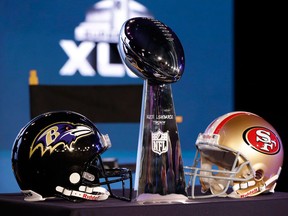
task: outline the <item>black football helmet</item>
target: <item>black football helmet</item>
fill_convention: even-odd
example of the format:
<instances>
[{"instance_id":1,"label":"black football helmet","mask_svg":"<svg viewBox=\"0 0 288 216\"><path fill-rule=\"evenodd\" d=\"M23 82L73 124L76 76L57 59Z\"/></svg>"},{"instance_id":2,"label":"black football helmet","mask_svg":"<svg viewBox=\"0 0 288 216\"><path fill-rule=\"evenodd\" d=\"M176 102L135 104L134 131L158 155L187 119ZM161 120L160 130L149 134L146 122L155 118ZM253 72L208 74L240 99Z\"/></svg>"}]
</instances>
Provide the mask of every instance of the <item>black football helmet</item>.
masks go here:
<instances>
[{"instance_id":1,"label":"black football helmet","mask_svg":"<svg viewBox=\"0 0 288 216\"><path fill-rule=\"evenodd\" d=\"M95 124L84 116L78 113L70 111L54 111L41 114L33 119L21 129L14 142L12 150L12 168L17 182L24 196L26 201L34 201L45 200L49 198L61 197L75 202L85 200L106 200L109 196L124 200L131 201L132 193L132 177L131 170L124 168L105 168L100 155L112 146L108 135L104 135L96 128ZM123 190L114 190L117 184L113 184L113 192L111 183L119 183ZM129 186L125 190L125 185L128 181Z\"/></svg>"}]
</instances>

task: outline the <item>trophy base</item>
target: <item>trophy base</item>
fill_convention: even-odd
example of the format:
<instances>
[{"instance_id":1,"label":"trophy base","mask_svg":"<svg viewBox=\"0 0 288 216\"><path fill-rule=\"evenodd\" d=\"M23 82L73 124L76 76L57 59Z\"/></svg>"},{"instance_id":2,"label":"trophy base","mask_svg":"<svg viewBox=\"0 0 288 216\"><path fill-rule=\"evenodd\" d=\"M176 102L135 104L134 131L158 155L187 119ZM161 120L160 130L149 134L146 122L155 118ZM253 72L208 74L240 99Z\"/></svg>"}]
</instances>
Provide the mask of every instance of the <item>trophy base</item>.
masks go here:
<instances>
[{"instance_id":1,"label":"trophy base","mask_svg":"<svg viewBox=\"0 0 288 216\"><path fill-rule=\"evenodd\" d=\"M187 203L188 199L185 195L179 194L171 194L165 195L146 193L144 193L136 197L135 201L141 204L151 204L155 203L160 204L164 204L183 203Z\"/></svg>"}]
</instances>

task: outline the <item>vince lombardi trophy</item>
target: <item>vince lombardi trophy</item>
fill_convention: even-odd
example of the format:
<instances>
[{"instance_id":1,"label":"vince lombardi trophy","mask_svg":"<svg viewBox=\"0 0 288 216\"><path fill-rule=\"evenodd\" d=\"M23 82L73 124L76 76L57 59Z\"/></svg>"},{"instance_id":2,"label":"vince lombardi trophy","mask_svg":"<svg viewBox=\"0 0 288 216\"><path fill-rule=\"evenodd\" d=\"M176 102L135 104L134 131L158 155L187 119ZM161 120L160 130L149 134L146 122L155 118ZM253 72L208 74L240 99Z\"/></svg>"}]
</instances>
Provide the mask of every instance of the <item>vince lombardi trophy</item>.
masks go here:
<instances>
[{"instance_id":1,"label":"vince lombardi trophy","mask_svg":"<svg viewBox=\"0 0 288 216\"><path fill-rule=\"evenodd\" d=\"M136 193L136 201L156 200L160 197L164 199L174 199L178 197L186 199L185 182L181 149L178 129L176 119L171 84L177 82L183 75L185 62L184 51L180 41L176 34L166 25L160 21L152 18L142 17L136 17L127 20L122 26L119 36L118 51L123 62L131 71L144 80L138 146L134 189Z\"/></svg>"}]
</instances>

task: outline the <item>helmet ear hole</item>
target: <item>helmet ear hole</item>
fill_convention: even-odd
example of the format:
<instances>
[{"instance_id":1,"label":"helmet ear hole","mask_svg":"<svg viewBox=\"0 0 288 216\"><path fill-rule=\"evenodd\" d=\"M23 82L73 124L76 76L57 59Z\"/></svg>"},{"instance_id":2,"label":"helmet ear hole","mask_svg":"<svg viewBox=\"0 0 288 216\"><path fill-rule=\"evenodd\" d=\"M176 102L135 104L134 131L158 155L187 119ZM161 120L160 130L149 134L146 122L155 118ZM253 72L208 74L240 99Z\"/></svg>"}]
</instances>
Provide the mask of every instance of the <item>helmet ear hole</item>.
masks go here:
<instances>
[{"instance_id":1,"label":"helmet ear hole","mask_svg":"<svg viewBox=\"0 0 288 216\"><path fill-rule=\"evenodd\" d=\"M263 179L264 175L264 171L261 169L257 169L259 170L256 170L254 179L257 181L261 181Z\"/></svg>"},{"instance_id":2,"label":"helmet ear hole","mask_svg":"<svg viewBox=\"0 0 288 216\"><path fill-rule=\"evenodd\" d=\"M72 184L76 184L79 183L79 182L81 178L79 173L75 172L73 173L69 176L69 180Z\"/></svg>"}]
</instances>

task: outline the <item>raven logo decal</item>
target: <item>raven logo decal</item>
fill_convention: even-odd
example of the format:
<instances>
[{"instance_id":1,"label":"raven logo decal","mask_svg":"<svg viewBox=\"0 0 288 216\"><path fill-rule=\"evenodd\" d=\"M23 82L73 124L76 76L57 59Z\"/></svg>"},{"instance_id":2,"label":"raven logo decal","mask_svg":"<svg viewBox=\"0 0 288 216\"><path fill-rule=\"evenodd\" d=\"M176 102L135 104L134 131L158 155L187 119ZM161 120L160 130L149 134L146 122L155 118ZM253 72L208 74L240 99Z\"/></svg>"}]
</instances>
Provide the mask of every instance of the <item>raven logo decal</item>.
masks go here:
<instances>
[{"instance_id":1,"label":"raven logo decal","mask_svg":"<svg viewBox=\"0 0 288 216\"><path fill-rule=\"evenodd\" d=\"M77 125L67 122L59 122L48 126L37 135L32 143L30 150L29 157L30 158L38 148L41 152L41 156L42 156L48 151L51 155L59 146L63 146L63 149L66 149L72 151L73 149L73 145L76 141L78 139L81 137L87 136L93 133L93 130L89 127L82 125L77 124Z\"/></svg>"}]
</instances>

